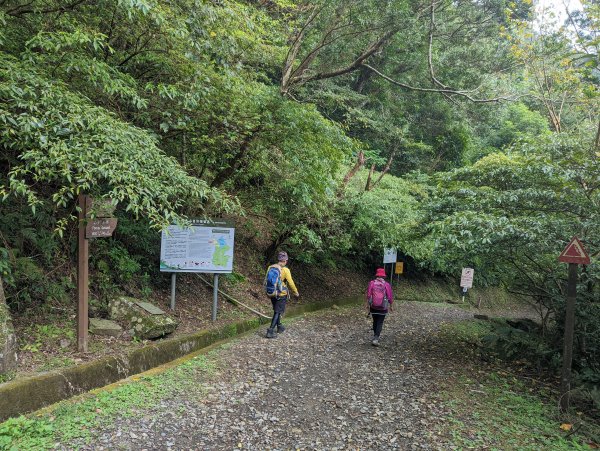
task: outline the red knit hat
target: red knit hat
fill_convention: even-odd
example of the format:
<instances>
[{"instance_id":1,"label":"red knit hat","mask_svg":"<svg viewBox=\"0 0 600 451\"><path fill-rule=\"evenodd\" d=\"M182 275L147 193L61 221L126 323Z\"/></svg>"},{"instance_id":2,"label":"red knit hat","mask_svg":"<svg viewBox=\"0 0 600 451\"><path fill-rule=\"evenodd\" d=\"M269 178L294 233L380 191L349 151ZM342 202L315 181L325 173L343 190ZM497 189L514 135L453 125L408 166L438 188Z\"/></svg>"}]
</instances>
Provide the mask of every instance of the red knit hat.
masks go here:
<instances>
[{"instance_id":1,"label":"red knit hat","mask_svg":"<svg viewBox=\"0 0 600 451\"><path fill-rule=\"evenodd\" d=\"M386 273L384 268L377 268L376 272L375 277L379 277L386 278Z\"/></svg>"}]
</instances>

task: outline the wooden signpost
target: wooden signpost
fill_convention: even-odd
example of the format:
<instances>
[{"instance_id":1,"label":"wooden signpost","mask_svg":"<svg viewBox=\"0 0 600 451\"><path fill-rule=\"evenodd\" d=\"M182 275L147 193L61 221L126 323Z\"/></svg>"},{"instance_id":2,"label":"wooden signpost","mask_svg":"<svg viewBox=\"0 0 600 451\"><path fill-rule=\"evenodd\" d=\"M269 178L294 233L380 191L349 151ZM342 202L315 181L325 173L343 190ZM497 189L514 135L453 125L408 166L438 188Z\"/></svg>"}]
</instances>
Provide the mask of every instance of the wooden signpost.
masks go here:
<instances>
[{"instance_id":1,"label":"wooden signpost","mask_svg":"<svg viewBox=\"0 0 600 451\"><path fill-rule=\"evenodd\" d=\"M560 406L563 411L568 410L570 399L570 389L574 334L575 316L576 289L578 274L578 265L581 264L585 265L590 264L590 258L579 239L575 235L559 256L559 262L569 263L568 274L567 299L566 307L563 361L563 365L561 377L561 389Z\"/></svg>"},{"instance_id":2,"label":"wooden signpost","mask_svg":"<svg viewBox=\"0 0 600 451\"><path fill-rule=\"evenodd\" d=\"M88 270L89 250L89 239L101 237L110 237L117 225L117 219L110 217L104 217L112 214L116 206L109 201L96 201L95 206L92 198L81 193L78 197L78 220L79 224L78 231L78 255L77 286L78 298L77 321L77 347L79 352L87 352L88 348L88 294L89 274ZM94 218L90 217L93 212Z\"/></svg>"}]
</instances>

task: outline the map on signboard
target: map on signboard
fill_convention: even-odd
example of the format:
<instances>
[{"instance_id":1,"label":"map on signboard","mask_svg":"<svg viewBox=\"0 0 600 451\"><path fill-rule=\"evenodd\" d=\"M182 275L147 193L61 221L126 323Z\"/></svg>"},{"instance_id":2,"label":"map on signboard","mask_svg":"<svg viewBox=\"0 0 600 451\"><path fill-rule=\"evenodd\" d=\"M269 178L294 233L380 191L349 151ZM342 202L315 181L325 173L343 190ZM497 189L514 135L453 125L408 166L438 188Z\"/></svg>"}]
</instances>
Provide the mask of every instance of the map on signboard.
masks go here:
<instances>
[{"instance_id":1,"label":"map on signboard","mask_svg":"<svg viewBox=\"0 0 600 451\"><path fill-rule=\"evenodd\" d=\"M234 229L230 223L222 221L193 220L191 227L181 227L174 225L169 226L162 234L161 247L160 270L167 272L194 272L217 273L231 273L233 267Z\"/></svg>"}]
</instances>

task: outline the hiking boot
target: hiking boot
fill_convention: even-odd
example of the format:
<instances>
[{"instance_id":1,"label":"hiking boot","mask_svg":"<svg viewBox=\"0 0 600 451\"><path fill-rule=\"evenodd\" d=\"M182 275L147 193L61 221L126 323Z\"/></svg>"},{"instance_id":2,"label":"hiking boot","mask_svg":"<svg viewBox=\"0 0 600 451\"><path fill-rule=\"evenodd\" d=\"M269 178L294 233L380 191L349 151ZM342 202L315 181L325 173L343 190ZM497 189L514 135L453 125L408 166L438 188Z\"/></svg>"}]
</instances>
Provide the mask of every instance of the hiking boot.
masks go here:
<instances>
[{"instance_id":1,"label":"hiking boot","mask_svg":"<svg viewBox=\"0 0 600 451\"><path fill-rule=\"evenodd\" d=\"M283 333L286 329L282 324L278 324L277 327L277 333Z\"/></svg>"},{"instance_id":2,"label":"hiking boot","mask_svg":"<svg viewBox=\"0 0 600 451\"><path fill-rule=\"evenodd\" d=\"M377 347L378 345L379 347L379 337L374 337L372 341L372 345Z\"/></svg>"},{"instance_id":3,"label":"hiking boot","mask_svg":"<svg viewBox=\"0 0 600 451\"><path fill-rule=\"evenodd\" d=\"M275 338L278 336L275 333L273 328L269 328L267 329L266 338Z\"/></svg>"}]
</instances>

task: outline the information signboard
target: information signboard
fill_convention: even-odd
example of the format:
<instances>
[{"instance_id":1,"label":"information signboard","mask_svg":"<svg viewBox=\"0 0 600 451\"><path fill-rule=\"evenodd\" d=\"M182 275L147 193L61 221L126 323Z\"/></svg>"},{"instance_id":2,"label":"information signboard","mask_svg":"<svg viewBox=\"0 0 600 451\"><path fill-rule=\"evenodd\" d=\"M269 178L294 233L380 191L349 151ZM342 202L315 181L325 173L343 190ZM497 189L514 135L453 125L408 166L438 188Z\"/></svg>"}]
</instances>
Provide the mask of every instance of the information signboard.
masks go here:
<instances>
[{"instance_id":1,"label":"information signboard","mask_svg":"<svg viewBox=\"0 0 600 451\"><path fill-rule=\"evenodd\" d=\"M474 270L471 268L463 268L462 270L460 286L464 288L472 288L473 284Z\"/></svg>"},{"instance_id":2,"label":"information signboard","mask_svg":"<svg viewBox=\"0 0 600 451\"><path fill-rule=\"evenodd\" d=\"M385 264L392 263L396 263L397 257L397 250L394 248L386 248L388 249L384 249L384 253L383 262Z\"/></svg>"},{"instance_id":3,"label":"information signboard","mask_svg":"<svg viewBox=\"0 0 600 451\"><path fill-rule=\"evenodd\" d=\"M180 227L176 225L172 225L162 232L160 262L160 271L167 272L229 273L233 270L234 230L233 223L226 221L193 219L189 227Z\"/></svg>"}]
</instances>

